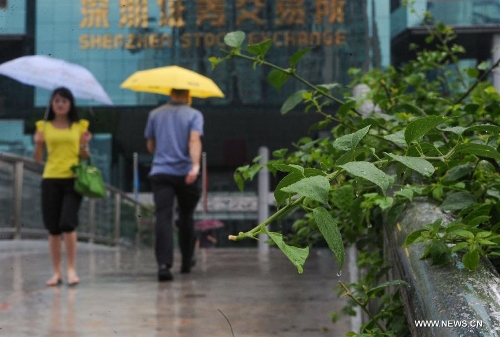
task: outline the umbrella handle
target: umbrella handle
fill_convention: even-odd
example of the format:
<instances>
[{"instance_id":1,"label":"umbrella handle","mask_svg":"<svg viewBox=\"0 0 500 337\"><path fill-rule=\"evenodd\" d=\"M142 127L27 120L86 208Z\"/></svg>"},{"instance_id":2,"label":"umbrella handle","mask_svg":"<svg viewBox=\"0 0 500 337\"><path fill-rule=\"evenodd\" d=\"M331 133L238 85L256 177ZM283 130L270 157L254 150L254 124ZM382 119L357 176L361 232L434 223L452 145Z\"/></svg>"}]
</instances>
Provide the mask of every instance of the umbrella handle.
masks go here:
<instances>
[{"instance_id":1,"label":"umbrella handle","mask_svg":"<svg viewBox=\"0 0 500 337\"><path fill-rule=\"evenodd\" d=\"M206 152L203 152L202 155L202 188L203 208L203 214L207 213L208 207L207 185L208 185L207 177Z\"/></svg>"},{"instance_id":2,"label":"umbrella handle","mask_svg":"<svg viewBox=\"0 0 500 337\"><path fill-rule=\"evenodd\" d=\"M45 132L46 124L48 120L48 116L50 108L51 103L50 101L46 108L44 114L43 121L44 121L42 129L43 134Z\"/></svg>"}]
</instances>

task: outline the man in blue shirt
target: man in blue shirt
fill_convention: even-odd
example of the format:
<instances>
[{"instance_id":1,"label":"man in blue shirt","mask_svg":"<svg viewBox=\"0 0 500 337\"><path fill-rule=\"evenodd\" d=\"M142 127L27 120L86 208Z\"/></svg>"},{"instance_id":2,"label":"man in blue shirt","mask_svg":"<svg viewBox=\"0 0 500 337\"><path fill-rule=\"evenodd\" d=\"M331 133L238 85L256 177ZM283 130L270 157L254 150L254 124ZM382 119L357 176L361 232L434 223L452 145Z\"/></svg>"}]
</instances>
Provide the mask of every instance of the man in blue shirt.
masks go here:
<instances>
[{"instance_id":1,"label":"man in blue shirt","mask_svg":"<svg viewBox=\"0 0 500 337\"><path fill-rule=\"evenodd\" d=\"M177 196L178 210L178 239L182 257L181 273L190 273L195 241L194 224L194 211L200 197L200 189L198 183L202 146L201 137L203 133L203 116L201 112L189 106L190 95L188 90L172 89L170 102L157 108L150 112L145 131L148 151L154 155L151 170L149 176L151 182L156 211L155 234L156 232L155 252L158 268L158 278L160 282L172 280L171 268L173 263L173 234L174 200Z\"/></svg>"}]
</instances>

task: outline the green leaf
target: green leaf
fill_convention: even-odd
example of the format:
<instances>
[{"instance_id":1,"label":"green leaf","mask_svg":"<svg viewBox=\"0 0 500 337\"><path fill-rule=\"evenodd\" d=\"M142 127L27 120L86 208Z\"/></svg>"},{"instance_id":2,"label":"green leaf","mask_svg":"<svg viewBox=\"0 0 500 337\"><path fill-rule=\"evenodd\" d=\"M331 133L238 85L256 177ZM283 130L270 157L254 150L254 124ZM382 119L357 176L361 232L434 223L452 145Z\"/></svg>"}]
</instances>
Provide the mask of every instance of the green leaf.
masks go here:
<instances>
[{"instance_id":1,"label":"green leaf","mask_svg":"<svg viewBox=\"0 0 500 337\"><path fill-rule=\"evenodd\" d=\"M211 64L211 69L214 70L220 65L219 64L223 62L224 59L223 58L219 58L212 56L213 57L209 57L209 59L208 59Z\"/></svg>"},{"instance_id":2,"label":"green leaf","mask_svg":"<svg viewBox=\"0 0 500 337\"><path fill-rule=\"evenodd\" d=\"M481 70L485 70L489 68L489 63L486 61L484 61L480 63L477 67L477 69Z\"/></svg>"},{"instance_id":3,"label":"green leaf","mask_svg":"<svg viewBox=\"0 0 500 337\"><path fill-rule=\"evenodd\" d=\"M281 91L280 90L283 85L288 79L290 75L287 73L280 70L274 69L268 74L268 79L271 84L277 91Z\"/></svg>"},{"instance_id":4,"label":"green leaf","mask_svg":"<svg viewBox=\"0 0 500 337\"><path fill-rule=\"evenodd\" d=\"M329 176L325 172L319 169L313 168L305 168L304 170L304 174L306 177L319 176Z\"/></svg>"},{"instance_id":5,"label":"green leaf","mask_svg":"<svg viewBox=\"0 0 500 337\"><path fill-rule=\"evenodd\" d=\"M261 155L257 155L259 156L254 157L252 161L252 163L257 164L258 164L258 163L262 158L263 156Z\"/></svg>"},{"instance_id":6,"label":"green leaf","mask_svg":"<svg viewBox=\"0 0 500 337\"><path fill-rule=\"evenodd\" d=\"M355 161L358 156L364 153L369 154L367 155L375 154L375 150L373 148L361 147L362 148L358 148L346 152L341 156L337 159L336 164L338 165L342 165L349 162L354 161Z\"/></svg>"},{"instance_id":7,"label":"green leaf","mask_svg":"<svg viewBox=\"0 0 500 337\"><path fill-rule=\"evenodd\" d=\"M268 232L268 235L293 264L297 267L298 272L301 274L303 273L303 266L308 256L309 252L309 247L304 248L300 248L288 245L284 243L283 239L282 234L274 232Z\"/></svg>"},{"instance_id":8,"label":"green leaf","mask_svg":"<svg viewBox=\"0 0 500 337\"><path fill-rule=\"evenodd\" d=\"M330 119L324 119L326 120L322 120L312 125L311 126L308 130L308 133L312 133L314 131L319 130L323 130L327 128L332 122L332 120Z\"/></svg>"},{"instance_id":9,"label":"green leaf","mask_svg":"<svg viewBox=\"0 0 500 337\"><path fill-rule=\"evenodd\" d=\"M439 184L434 187L432 191L432 195L436 200L440 200L442 198L444 190L443 191L443 186Z\"/></svg>"},{"instance_id":10,"label":"green leaf","mask_svg":"<svg viewBox=\"0 0 500 337\"><path fill-rule=\"evenodd\" d=\"M360 177L374 183L380 187L384 193L389 188L391 179L384 172L379 169L373 164L369 162L359 161L361 162L350 162L339 166L350 174L354 176Z\"/></svg>"},{"instance_id":11,"label":"green leaf","mask_svg":"<svg viewBox=\"0 0 500 337\"><path fill-rule=\"evenodd\" d=\"M239 191L243 191L244 189L244 180L242 176L239 172L235 171L233 178L236 183L239 190Z\"/></svg>"},{"instance_id":12,"label":"green leaf","mask_svg":"<svg viewBox=\"0 0 500 337\"><path fill-rule=\"evenodd\" d=\"M261 171L260 170L264 168L264 165L259 164L255 164L251 166L250 165L248 172L248 179L252 180L256 174L257 174Z\"/></svg>"},{"instance_id":13,"label":"green leaf","mask_svg":"<svg viewBox=\"0 0 500 337\"><path fill-rule=\"evenodd\" d=\"M458 192L451 194L449 194L440 206L441 210L446 210L455 211L460 210L472 205L476 202L474 197L470 194L465 192Z\"/></svg>"},{"instance_id":14,"label":"green leaf","mask_svg":"<svg viewBox=\"0 0 500 337\"><path fill-rule=\"evenodd\" d=\"M500 127L495 125L487 124L483 124L481 125L477 125L466 128L466 131L483 131L492 135L498 135L500 132Z\"/></svg>"},{"instance_id":15,"label":"green leaf","mask_svg":"<svg viewBox=\"0 0 500 337\"><path fill-rule=\"evenodd\" d=\"M405 131L406 130L402 130L390 135L384 136L384 138L400 146L402 146L406 147L406 143L404 135Z\"/></svg>"},{"instance_id":16,"label":"green leaf","mask_svg":"<svg viewBox=\"0 0 500 337\"><path fill-rule=\"evenodd\" d=\"M411 113L415 115L426 115L425 111L424 111L420 108L412 104L408 103L403 103L397 107L397 111L406 111Z\"/></svg>"},{"instance_id":17,"label":"green leaf","mask_svg":"<svg viewBox=\"0 0 500 337\"><path fill-rule=\"evenodd\" d=\"M461 135L466 129L466 128L458 126L454 126L456 127L449 127L439 128L440 131L447 132L451 132L457 135Z\"/></svg>"},{"instance_id":18,"label":"green leaf","mask_svg":"<svg viewBox=\"0 0 500 337\"><path fill-rule=\"evenodd\" d=\"M375 204L379 206L382 210L385 210L393 205L394 199L391 197L386 197L382 198L379 198L375 200Z\"/></svg>"},{"instance_id":19,"label":"green leaf","mask_svg":"<svg viewBox=\"0 0 500 337\"><path fill-rule=\"evenodd\" d=\"M328 202L328 193L330 188L330 184L328 178L324 176L315 176L311 177L307 177L302 179L297 182L283 188L281 188L282 191L288 193L297 194L301 196L307 197L326 205Z\"/></svg>"},{"instance_id":20,"label":"green leaf","mask_svg":"<svg viewBox=\"0 0 500 337\"><path fill-rule=\"evenodd\" d=\"M275 199L278 206L281 205L285 204L287 199L291 196L290 193L285 193L287 192L282 191L282 188L286 187L295 183L302 179L304 177L302 173L296 172L292 172L283 178L278 184L275 189L274 194Z\"/></svg>"},{"instance_id":21,"label":"green leaf","mask_svg":"<svg viewBox=\"0 0 500 337\"><path fill-rule=\"evenodd\" d=\"M394 193L395 196L400 196L409 200L410 201L412 201L413 200L414 192L412 189L406 187L401 190Z\"/></svg>"},{"instance_id":22,"label":"green leaf","mask_svg":"<svg viewBox=\"0 0 500 337\"><path fill-rule=\"evenodd\" d=\"M393 281L388 281L381 284L375 287L368 290L366 294L369 298L370 297L374 295L380 291L388 287L397 286L408 286L410 285L406 282L402 280L391 280Z\"/></svg>"},{"instance_id":23,"label":"green leaf","mask_svg":"<svg viewBox=\"0 0 500 337\"><path fill-rule=\"evenodd\" d=\"M349 212L352 208L353 203L355 196L354 187L351 185L343 185L338 188L335 188L332 192L332 197L331 199L334 206L341 210L345 212Z\"/></svg>"},{"instance_id":24,"label":"green leaf","mask_svg":"<svg viewBox=\"0 0 500 337\"><path fill-rule=\"evenodd\" d=\"M302 166L291 164L288 165L279 163L274 163L273 167L280 171L285 172L291 172L280 181L275 189L274 194L275 199L278 206L285 204L286 200L292 195L281 190L282 188L293 184L299 181L305 177L320 176L326 176L326 173L318 169L312 168L303 168Z\"/></svg>"},{"instance_id":25,"label":"green leaf","mask_svg":"<svg viewBox=\"0 0 500 337\"><path fill-rule=\"evenodd\" d=\"M466 224L470 224L468 223L477 217L488 216L489 216L492 206L491 204L484 204L478 207L474 207L472 211L462 220Z\"/></svg>"},{"instance_id":26,"label":"green leaf","mask_svg":"<svg viewBox=\"0 0 500 337\"><path fill-rule=\"evenodd\" d=\"M339 264L339 270L341 270L345 259L345 254L343 242L341 234L336 223L333 218L330 214L324 207L318 207L313 210L314 219L319 229L326 241L330 249L335 255Z\"/></svg>"},{"instance_id":27,"label":"green leaf","mask_svg":"<svg viewBox=\"0 0 500 337\"><path fill-rule=\"evenodd\" d=\"M474 239L474 234L472 232L465 230L462 229L460 230L453 231L453 235L454 234L467 239Z\"/></svg>"},{"instance_id":28,"label":"green leaf","mask_svg":"<svg viewBox=\"0 0 500 337\"><path fill-rule=\"evenodd\" d=\"M289 96L283 104L280 111L283 115L290 111L303 101L303 94L308 91L304 90L300 90Z\"/></svg>"},{"instance_id":29,"label":"green leaf","mask_svg":"<svg viewBox=\"0 0 500 337\"><path fill-rule=\"evenodd\" d=\"M468 76L472 78L477 78L479 74L479 70L474 68L468 68L466 71Z\"/></svg>"},{"instance_id":30,"label":"green leaf","mask_svg":"<svg viewBox=\"0 0 500 337\"><path fill-rule=\"evenodd\" d=\"M306 54L312 50L312 48L307 48L305 49L299 50L290 57L290 66L293 68L295 68L298 63Z\"/></svg>"},{"instance_id":31,"label":"green leaf","mask_svg":"<svg viewBox=\"0 0 500 337\"><path fill-rule=\"evenodd\" d=\"M332 144L335 149L342 151L349 151L354 149L358 145L361 140L368 132L370 128L370 125L354 133L342 136L336 139Z\"/></svg>"},{"instance_id":32,"label":"green leaf","mask_svg":"<svg viewBox=\"0 0 500 337\"><path fill-rule=\"evenodd\" d=\"M461 144L456 147L455 150L456 153L464 153L471 154L484 157L491 158L498 160L500 160L500 153L492 147L487 145L472 143L468 143L466 144Z\"/></svg>"},{"instance_id":33,"label":"green leaf","mask_svg":"<svg viewBox=\"0 0 500 337\"><path fill-rule=\"evenodd\" d=\"M244 183L248 178L248 172L250 167L249 165L245 165L237 168L234 173L234 179L240 191L243 191L244 187Z\"/></svg>"},{"instance_id":34,"label":"green leaf","mask_svg":"<svg viewBox=\"0 0 500 337\"><path fill-rule=\"evenodd\" d=\"M349 111L355 107L356 103L356 101L348 101L341 106L340 106L336 113L340 117L345 117L345 116Z\"/></svg>"},{"instance_id":35,"label":"green leaf","mask_svg":"<svg viewBox=\"0 0 500 337\"><path fill-rule=\"evenodd\" d=\"M272 153L273 157L282 158L285 156L288 151L288 149L286 148L281 148L283 149L274 150Z\"/></svg>"},{"instance_id":36,"label":"green leaf","mask_svg":"<svg viewBox=\"0 0 500 337\"><path fill-rule=\"evenodd\" d=\"M442 218L438 218L432 223L426 224L424 227L429 229L434 232L439 232L440 228L443 227L442 224Z\"/></svg>"},{"instance_id":37,"label":"green leaf","mask_svg":"<svg viewBox=\"0 0 500 337\"><path fill-rule=\"evenodd\" d=\"M478 242L479 243L483 245L496 245L498 244L489 240L479 239Z\"/></svg>"},{"instance_id":38,"label":"green leaf","mask_svg":"<svg viewBox=\"0 0 500 337\"><path fill-rule=\"evenodd\" d=\"M451 248L452 252L456 252L460 250L464 249L470 245L466 242L461 242L459 243L458 243Z\"/></svg>"},{"instance_id":39,"label":"green leaf","mask_svg":"<svg viewBox=\"0 0 500 337\"><path fill-rule=\"evenodd\" d=\"M405 140L407 144L411 144L414 141L418 140L431 130L435 128L446 120L446 118L441 116L430 116L426 117L420 118L409 123L405 130Z\"/></svg>"},{"instance_id":40,"label":"green leaf","mask_svg":"<svg viewBox=\"0 0 500 337\"><path fill-rule=\"evenodd\" d=\"M413 157L401 156L389 153L383 152L388 156L404 165L413 170L416 171L424 176L429 177L433 174L435 170L433 165L428 161L422 158L417 157Z\"/></svg>"},{"instance_id":41,"label":"green leaf","mask_svg":"<svg viewBox=\"0 0 500 337\"><path fill-rule=\"evenodd\" d=\"M304 173L304 169L301 165L290 164L274 163L272 166L276 169L282 172L295 172L299 173L303 175Z\"/></svg>"},{"instance_id":42,"label":"green leaf","mask_svg":"<svg viewBox=\"0 0 500 337\"><path fill-rule=\"evenodd\" d=\"M479 253L475 250L473 251L469 251L463 255L462 260L462 262L466 268L472 271L476 270L478 266L480 258Z\"/></svg>"},{"instance_id":43,"label":"green leaf","mask_svg":"<svg viewBox=\"0 0 500 337\"><path fill-rule=\"evenodd\" d=\"M486 223L490 220L491 217L489 216L479 216L472 219L465 223L469 226L474 227L475 227L479 225L479 224Z\"/></svg>"},{"instance_id":44,"label":"green leaf","mask_svg":"<svg viewBox=\"0 0 500 337\"><path fill-rule=\"evenodd\" d=\"M403 245L403 247L407 247L412 244L416 242L415 241L421 237L422 232L427 231L424 229L419 229L421 230L417 230L411 233L407 236Z\"/></svg>"},{"instance_id":45,"label":"green leaf","mask_svg":"<svg viewBox=\"0 0 500 337\"><path fill-rule=\"evenodd\" d=\"M465 165L461 165L453 167L449 170L446 173L442 180L443 183L452 183L457 181L462 178L466 177L471 174L474 170L474 166L470 164L463 164Z\"/></svg>"},{"instance_id":46,"label":"green leaf","mask_svg":"<svg viewBox=\"0 0 500 337\"><path fill-rule=\"evenodd\" d=\"M265 56L265 55L271 46L273 42L269 39L267 39L257 44L249 45L247 45L246 49L251 53L260 56Z\"/></svg>"},{"instance_id":47,"label":"green leaf","mask_svg":"<svg viewBox=\"0 0 500 337\"><path fill-rule=\"evenodd\" d=\"M476 235L477 238L481 238L483 239L488 237L492 235L492 232L488 231L480 231L482 232L478 232Z\"/></svg>"},{"instance_id":48,"label":"green leaf","mask_svg":"<svg viewBox=\"0 0 500 337\"><path fill-rule=\"evenodd\" d=\"M338 83L330 83L326 84L320 84L316 86L321 92L327 93L333 89L336 88L340 87L342 86Z\"/></svg>"},{"instance_id":49,"label":"green leaf","mask_svg":"<svg viewBox=\"0 0 500 337\"><path fill-rule=\"evenodd\" d=\"M229 33L224 36L224 43L225 43L229 46L235 48L240 48L244 41L246 36L244 32L242 31L235 31Z\"/></svg>"},{"instance_id":50,"label":"green leaf","mask_svg":"<svg viewBox=\"0 0 500 337\"><path fill-rule=\"evenodd\" d=\"M430 249L430 254L432 261L431 265L440 265L448 263L450 260L451 254L451 250L443 241L439 240L434 240L431 242Z\"/></svg>"}]
</instances>

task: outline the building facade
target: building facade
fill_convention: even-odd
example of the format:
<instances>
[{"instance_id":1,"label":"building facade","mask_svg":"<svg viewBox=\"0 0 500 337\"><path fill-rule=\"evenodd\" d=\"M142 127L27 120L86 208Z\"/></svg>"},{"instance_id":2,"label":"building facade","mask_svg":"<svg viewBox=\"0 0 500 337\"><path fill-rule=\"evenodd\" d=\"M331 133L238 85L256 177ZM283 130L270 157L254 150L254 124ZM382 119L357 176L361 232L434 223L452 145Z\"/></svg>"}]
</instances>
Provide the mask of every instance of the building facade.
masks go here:
<instances>
[{"instance_id":1,"label":"building facade","mask_svg":"<svg viewBox=\"0 0 500 337\"><path fill-rule=\"evenodd\" d=\"M460 66L467 67L473 67L482 62L487 62L491 64L500 58L500 0L462 0L458 1L442 0L415 0L412 8L405 6L402 0L391 0L390 8L391 12L391 63L396 66L415 56L414 52L409 49L411 44L422 46L426 45L425 39L428 34L427 29L424 25L424 13L429 12L434 20L453 27L457 37L455 42L464 47L466 52L461 57ZM500 90L500 72L494 72L492 80L496 88Z\"/></svg>"},{"instance_id":2,"label":"building facade","mask_svg":"<svg viewBox=\"0 0 500 337\"><path fill-rule=\"evenodd\" d=\"M287 67L290 56L304 48L312 49L298 65L298 71L313 84L332 83L349 84L347 69L353 67L364 69L387 66L390 61L390 37L389 0L151 0L78 0L73 1L45 0L1 0L0 5L0 61L4 61L24 55L36 54L47 55L77 63L89 69L104 87L114 103L113 107L104 107L92 101L76 101L97 132L112 134L111 183L126 190L130 189L132 153L139 153L141 177L146 176L151 158L146 152L143 131L148 113L152 108L168 100L166 96L134 92L120 88L120 84L135 71L174 64L194 70L212 78L225 94L225 98L195 99L192 104L203 112L205 119L204 147L211 170L222 174L221 182L230 179L235 167L251 161L255 157L260 146L267 146L272 150L291 146L292 142L305 135L316 137L307 129L321 117L297 110L284 117L278 112L282 103L291 93L304 88L300 83L288 81L279 92L267 82L270 69L235 60L228 62L213 70L208 58L223 56L225 33L238 30L246 32L248 43L254 44L270 38L274 45L267 55L269 61ZM26 120L26 131L30 133L34 120L40 117L48 101L49 91L24 85L5 77L0 77L0 117L6 119L21 118Z\"/></svg>"},{"instance_id":3,"label":"building facade","mask_svg":"<svg viewBox=\"0 0 500 337\"><path fill-rule=\"evenodd\" d=\"M92 107L92 113L88 114L97 132L112 133L112 154L108 155L113 170L114 184L125 189L130 188L130 166L133 152L139 153L142 176L147 173L150 156L146 153L142 133L148 111L169 98L165 96L134 92L120 88L120 83L134 71L173 64L192 69L213 78L227 96L223 99L195 99L193 104L204 113L206 123L204 143L210 168L230 173L235 167L251 160L260 146L268 146L271 150L286 147L301 136L308 134L308 128L318 117L298 111L282 117L278 110L288 95L303 88L299 83L290 81L278 93L267 81L269 69L238 61L227 62L213 71L208 57L223 56L223 37L228 32L241 30L247 33L247 43L257 43L270 38L274 45L267 55L268 60L286 67L290 56L302 48L312 48L299 65L298 72L313 83L338 83L348 86L347 68L354 67L365 69L401 64L413 56L409 44L424 45L427 31L423 24L424 13L428 10L436 20L453 26L457 34L457 42L467 50L461 61L463 66L472 66L484 61L492 62L500 56L500 0L415 0L410 8L401 0L210 0L84 0L63 2L54 0L0 0L0 62L31 54L49 55L85 66L94 74L113 100L114 107L102 107L91 101L77 102L82 107ZM49 91L24 85L5 77L0 77L0 119L25 119L27 132L47 103ZM492 77L496 87L500 87L499 73L495 72Z\"/></svg>"}]
</instances>

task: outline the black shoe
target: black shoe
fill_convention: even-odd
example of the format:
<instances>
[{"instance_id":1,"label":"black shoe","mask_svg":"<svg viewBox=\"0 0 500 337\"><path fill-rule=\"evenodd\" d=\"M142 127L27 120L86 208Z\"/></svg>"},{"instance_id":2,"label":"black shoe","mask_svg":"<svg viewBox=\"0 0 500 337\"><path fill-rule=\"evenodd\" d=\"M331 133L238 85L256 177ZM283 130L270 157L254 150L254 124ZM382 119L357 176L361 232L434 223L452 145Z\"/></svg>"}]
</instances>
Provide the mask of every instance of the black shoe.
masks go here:
<instances>
[{"instance_id":1,"label":"black shoe","mask_svg":"<svg viewBox=\"0 0 500 337\"><path fill-rule=\"evenodd\" d=\"M184 274L186 274L190 273L191 269L191 260L188 264L182 263L182 264L180 272Z\"/></svg>"},{"instance_id":2,"label":"black shoe","mask_svg":"<svg viewBox=\"0 0 500 337\"><path fill-rule=\"evenodd\" d=\"M164 282L173 280L173 277L169 269L170 268L164 267L166 268L159 268L158 275L158 281L160 282Z\"/></svg>"}]
</instances>

